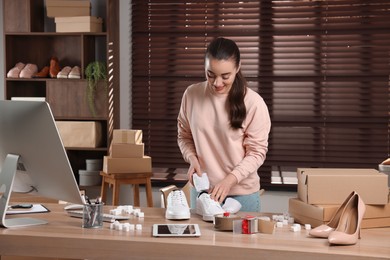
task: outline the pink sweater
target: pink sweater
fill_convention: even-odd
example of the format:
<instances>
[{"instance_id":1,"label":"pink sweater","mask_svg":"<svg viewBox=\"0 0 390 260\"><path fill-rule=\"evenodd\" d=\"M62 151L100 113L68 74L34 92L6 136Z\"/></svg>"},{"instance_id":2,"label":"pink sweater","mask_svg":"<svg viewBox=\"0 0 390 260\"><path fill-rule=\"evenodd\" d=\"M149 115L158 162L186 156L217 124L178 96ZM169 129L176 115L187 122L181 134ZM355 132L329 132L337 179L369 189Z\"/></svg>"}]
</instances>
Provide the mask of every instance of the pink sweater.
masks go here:
<instances>
[{"instance_id":1,"label":"pink sweater","mask_svg":"<svg viewBox=\"0 0 390 260\"><path fill-rule=\"evenodd\" d=\"M271 124L267 106L259 94L248 88L244 101L246 106L247 114L246 118L243 122L243 129L233 130L230 126L228 113L226 107L227 94L213 94L207 86L207 82L201 82L188 87L183 96L180 111L178 117L178 144L184 159L188 162L191 155L197 156L202 170L208 174L211 185L214 185L224 179L228 174L232 173L237 178L238 182L230 191L230 195L246 195L258 191L260 187L259 177L256 170L264 163L268 149L268 135L270 130Z\"/></svg>"}]
</instances>

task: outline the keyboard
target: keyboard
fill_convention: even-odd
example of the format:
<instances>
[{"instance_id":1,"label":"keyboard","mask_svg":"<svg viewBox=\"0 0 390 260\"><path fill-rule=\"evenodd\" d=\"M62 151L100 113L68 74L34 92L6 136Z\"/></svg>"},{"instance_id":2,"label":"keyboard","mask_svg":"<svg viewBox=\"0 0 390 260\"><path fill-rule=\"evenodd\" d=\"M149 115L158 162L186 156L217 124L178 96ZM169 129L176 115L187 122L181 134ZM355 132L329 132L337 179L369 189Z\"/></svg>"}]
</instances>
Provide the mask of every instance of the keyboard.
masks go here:
<instances>
[{"instance_id":1,"label":"keyboard","mask_svg":"<svg viewBox=\"0 0 390 260\"><path fill-rule=\"evenodd\" d=\"M113 222L116 220L126 220L130 218L130 216L119 215L115 215L106 213L103 213L103 221L106 222ZM73 217L82 218L83 216L83 211L81 210L68 210L67 212L69 216Z\"/></svg>"}]
</instances>

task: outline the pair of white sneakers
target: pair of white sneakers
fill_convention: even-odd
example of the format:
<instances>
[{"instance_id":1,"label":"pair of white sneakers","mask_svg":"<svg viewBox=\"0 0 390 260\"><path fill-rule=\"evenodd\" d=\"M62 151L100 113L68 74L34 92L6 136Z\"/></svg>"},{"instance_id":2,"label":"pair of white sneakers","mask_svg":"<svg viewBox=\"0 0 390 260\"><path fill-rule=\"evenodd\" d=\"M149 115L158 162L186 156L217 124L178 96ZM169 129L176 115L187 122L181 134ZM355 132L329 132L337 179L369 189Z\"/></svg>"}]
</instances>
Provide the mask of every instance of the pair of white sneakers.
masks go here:
<instances>
[{"instance_id":1,"label":"pair of white sneakers","mask_svg":"<svg viewBox=\"0 0 390 260\"><path fill-rule=\"evenodd\" d=\"M210 185L208 177L206 173L203 173L201 177L196 174L193 175L193 181L195 188L198 192L203 192L198 197L196 203L196 213L202 216L204 221L214 221L214 215L226 213L224 212L234 213L238 212L241 208L241 204L236 200L232 198L227 198L223 206L222 206L215 200L211 199L210 195L206 192L209 188ZM178 189L171 192L168 196L167 200L166 219L173 219L177 220L182 219L190 219L190 210L187 202L186 197L183 191Z\"/></svg>"}]
</instances>

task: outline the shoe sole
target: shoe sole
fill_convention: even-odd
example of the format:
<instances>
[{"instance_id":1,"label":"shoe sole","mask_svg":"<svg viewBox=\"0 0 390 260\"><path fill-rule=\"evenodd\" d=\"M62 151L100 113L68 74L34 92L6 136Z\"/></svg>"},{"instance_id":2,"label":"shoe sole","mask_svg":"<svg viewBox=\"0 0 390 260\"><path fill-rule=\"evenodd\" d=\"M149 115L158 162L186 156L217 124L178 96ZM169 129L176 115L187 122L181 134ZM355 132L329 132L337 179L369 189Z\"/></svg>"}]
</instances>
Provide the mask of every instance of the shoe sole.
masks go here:
<instances>
[{"instance_id":1,"label":"shoe sole","mask_svg":"<svg viewBox=\"0 0 390 260\"><path fill-rule=\"evenodd\" d=\"M186 220L190 219L190 213L186 214L175 215L171 214L166 214L166 219L171 220Z\"/></svg>"}]
</instances>

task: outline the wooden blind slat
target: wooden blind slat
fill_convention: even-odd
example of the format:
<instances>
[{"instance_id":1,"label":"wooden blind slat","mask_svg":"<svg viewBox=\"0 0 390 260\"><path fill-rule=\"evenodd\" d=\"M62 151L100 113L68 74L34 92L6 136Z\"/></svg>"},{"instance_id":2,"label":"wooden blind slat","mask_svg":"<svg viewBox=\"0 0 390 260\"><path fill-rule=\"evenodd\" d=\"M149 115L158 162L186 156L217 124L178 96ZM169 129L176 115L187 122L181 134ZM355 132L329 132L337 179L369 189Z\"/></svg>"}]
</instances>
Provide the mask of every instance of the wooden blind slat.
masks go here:
<instances>
[{"instance_id":1,"label":"wooden blind slat","mask_svg":"<svg viewBox=\"0 0 390 260\"><path fill-rule=\"evenodd\" d=\"M389 156L390 95L389 90L390 54L390 0L357 1L353 0L311 1L302 0L290 1L263 0L259 1L204 1L132 0L132 95L133 127L144 131L145 152L153 157L153 166L166 168L187 167L177 146L177 135L176 120L183 92L191 84L205 80L204 69L204 53L208 42L215 37L222 36L235 40L240 48L242 56L242 70L248 81L249 87L262 95L270 111L272 126L269 141L269 150L265 164L259 170L262 186L266 188L281 187L271 183L271 171L277 167L295 168L300 167L342 167L355 168L362 167L377 168L377 164Z\"/></svg>"}]
</instances>

